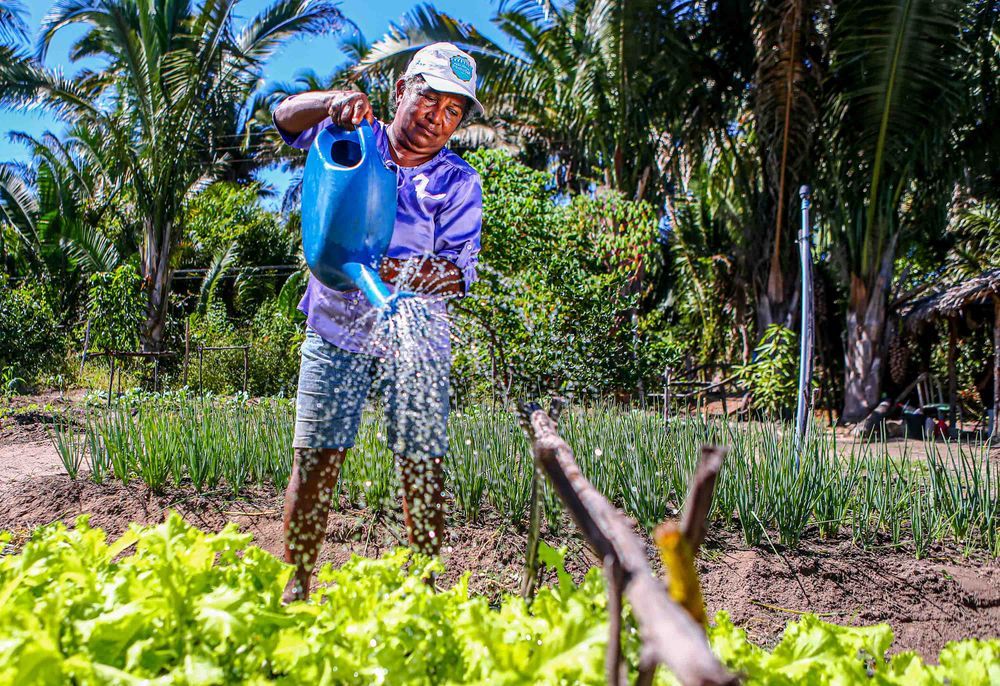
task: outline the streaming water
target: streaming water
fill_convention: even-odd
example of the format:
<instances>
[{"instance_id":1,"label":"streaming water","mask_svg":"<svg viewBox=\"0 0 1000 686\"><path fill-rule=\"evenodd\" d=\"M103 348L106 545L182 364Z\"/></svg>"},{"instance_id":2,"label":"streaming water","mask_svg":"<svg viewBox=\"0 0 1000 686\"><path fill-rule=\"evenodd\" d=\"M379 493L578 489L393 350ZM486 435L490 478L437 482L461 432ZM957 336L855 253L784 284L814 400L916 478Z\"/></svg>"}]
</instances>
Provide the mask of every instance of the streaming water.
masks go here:
<instances>
[{"instance_id":1,"label":"streaming water","mask_svg":"<svg viewBox=\"0 0 1000 686\"><path fill-rule=\"evenodd\" d=\"M446 417L449 400L449 371L450 357L447 346L447 325L439 318L434 318L427 302L419 298L407 298L400 301L391 316L381 318L372 339L383 348L379 385L383 388L389 447L397 457L396 464L412 540L417 549L427 552L438 552L443 532L443 460L447 443Z\"/></svg>"}]
</instances>

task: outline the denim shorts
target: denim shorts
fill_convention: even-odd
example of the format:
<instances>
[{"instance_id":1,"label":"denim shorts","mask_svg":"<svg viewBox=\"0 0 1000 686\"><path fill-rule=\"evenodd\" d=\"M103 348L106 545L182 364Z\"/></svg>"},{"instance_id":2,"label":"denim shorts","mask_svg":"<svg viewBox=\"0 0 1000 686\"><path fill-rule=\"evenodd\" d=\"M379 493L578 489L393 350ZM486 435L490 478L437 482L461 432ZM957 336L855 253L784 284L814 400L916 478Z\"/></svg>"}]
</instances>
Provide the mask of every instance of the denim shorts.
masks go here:
<instances>
[{"instance_id":1,"label":"denim shorts","mask_svg":"<svg viewBox=\"0 0 1000 686\"><path fill-rule=\"evenodd\" d=\"M296 406L296 419L293 446L297 448L326 449L350 448L354 445L367 399L373 387L380 392L385 415L388 446L395 454L411 457L443 457L447 450L447 423L449 407L449 385L450 361L447 356L431 355L421 357L418 364L403 367L373 355L346 351L326 341L309 327L302 347Z\"/></svg>"}]
</instances>

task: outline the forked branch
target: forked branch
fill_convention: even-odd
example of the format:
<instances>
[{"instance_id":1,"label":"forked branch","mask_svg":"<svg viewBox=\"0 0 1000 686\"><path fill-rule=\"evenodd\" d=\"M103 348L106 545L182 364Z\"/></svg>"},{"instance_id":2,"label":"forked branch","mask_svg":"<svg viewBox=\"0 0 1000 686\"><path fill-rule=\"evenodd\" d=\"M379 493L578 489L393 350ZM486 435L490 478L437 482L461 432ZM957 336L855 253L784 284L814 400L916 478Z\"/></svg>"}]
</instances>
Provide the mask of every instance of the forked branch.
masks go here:
<instances>
[{"instance_id":1,"label":"forked branch","mask_svg":"<svg viewBox=\"0 0 1000 686\"><path fill-rule=\"evenodd\" d=\"M547 477L590 545L604 562L609 578L609 591L614 594L623 592L630 602L643 646L640 669L640 680L651 679L655 665L664 664L684 686L713 686L737 683L736 677L728 672L712 653L703 629L681 605L671 599L663 583L653 575L648 562L645 548L626 519L582 474L568 445L557 433L555 421L535 404L522 406L521 423L530 441L536 465ZM694 501L685 516L693 535L704 537L704 514L699 528L693 524L700 511L707 513L707 507ZM622 682L618 665L611 663L608 667L609 682L617 686ZM619 637L613 636L607 659L620 660ZM620 610L620 603L612 596L608 608ZM710 502L712 479L703 479ZM620 626L620 617L611 619L611 627Z\"/></svg>"}]
</instances>

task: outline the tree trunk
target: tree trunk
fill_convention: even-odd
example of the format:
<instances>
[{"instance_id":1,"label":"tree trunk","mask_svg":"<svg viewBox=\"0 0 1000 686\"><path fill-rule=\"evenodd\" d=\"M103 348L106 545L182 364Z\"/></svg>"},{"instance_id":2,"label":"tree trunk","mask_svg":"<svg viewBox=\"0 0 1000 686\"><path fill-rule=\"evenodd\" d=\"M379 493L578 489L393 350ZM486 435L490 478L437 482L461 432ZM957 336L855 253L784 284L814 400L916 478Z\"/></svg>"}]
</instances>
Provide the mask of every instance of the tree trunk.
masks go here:
<instances>
[{"instance_id":1,"label":"tree trunk","mask_svg":"<svg viewBox=\"0 0 1000 686\"><path fill-rule=\"evenodd\" d=\"M851 423L864 419L878 404L881 388L884 354L883 345L889 293L892 278L896 236L893 236L883 254L878 272L870 288L859 274L851 274L850 280L845 352L844 407L840 422Z\"/></svg>"},{"instance_id":2,"label":"tree trunk","mask_svg":"<svg viewBox=\"0 0 1000 686\"><path fill-rule=\"evenodd\" d=\"M147 289L148 297L145 320L140 335L140 342L143 352L162 352L172 276L172 270L169 265L171 234L171 229L169 225L162 231L147 225L146 236L142 252L142 270L143 286Z\"/></svg>"}]
</instances>

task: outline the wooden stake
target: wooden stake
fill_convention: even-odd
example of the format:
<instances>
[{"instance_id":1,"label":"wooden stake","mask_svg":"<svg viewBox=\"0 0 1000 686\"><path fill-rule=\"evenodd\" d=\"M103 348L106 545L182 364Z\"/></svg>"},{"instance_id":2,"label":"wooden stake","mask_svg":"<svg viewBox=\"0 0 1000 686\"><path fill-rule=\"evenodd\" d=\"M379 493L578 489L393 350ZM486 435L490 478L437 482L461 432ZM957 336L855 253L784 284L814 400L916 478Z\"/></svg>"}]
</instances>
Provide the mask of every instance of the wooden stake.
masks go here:
<instances>
[{"instance_id":1,"label":"wooden stake","mask_svg":"<svg viewBox=\"0 0 1000 686\"><path fill-rule=\"evenodd\" d=\"M87 356L89 345L91 321L88 317L86 324L85 333L85 339L83 345L83 349L81 357L80 374L82 375Z\"/></svg>"},{"instance_id":2,"label":"wooden stake","mask_svg":"<svg viewBox=\"0 0 1000 686\"><path fill-rule=\"evenodd\" d=\"M540 513L539 480L538 469L532 468L531 491L529 502L529 524L525 568L522 581L521 596L527 603L533 598L535 590L538 564L537 559L538 546L540 535Z\"/></svg>"},{"instance_id":3,"label":"wooden stake","mask_svg":"<svg viewBox=\"0 0 1000 686\"><path fill-rule=\"evenodd\" d=\"M532 468L531 492L529 502L529 525L525 569L522 582L521 595L525 601L529 601L533 598L536 588L538 565L538 548L540 537L540 524L542 508L540 476L537 467ZM556 425L566 404L565 398L556 397L551 400L548 415Z\"/></svg>"},{"instance_id":4,"label":"wooden stake","mask_svg":"<svg viewBox=\"0 0 1000 686\"><path fill-rule=\"evenodd\" d=\"M109 380L108 401L108 407L110 407L114 388L115 362L115 357L112 355L109 356L110 364L110 376Z\"/></svg>"}]
</instances>

